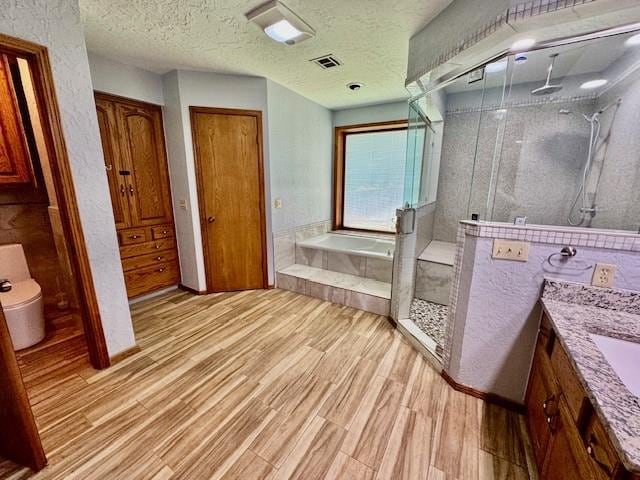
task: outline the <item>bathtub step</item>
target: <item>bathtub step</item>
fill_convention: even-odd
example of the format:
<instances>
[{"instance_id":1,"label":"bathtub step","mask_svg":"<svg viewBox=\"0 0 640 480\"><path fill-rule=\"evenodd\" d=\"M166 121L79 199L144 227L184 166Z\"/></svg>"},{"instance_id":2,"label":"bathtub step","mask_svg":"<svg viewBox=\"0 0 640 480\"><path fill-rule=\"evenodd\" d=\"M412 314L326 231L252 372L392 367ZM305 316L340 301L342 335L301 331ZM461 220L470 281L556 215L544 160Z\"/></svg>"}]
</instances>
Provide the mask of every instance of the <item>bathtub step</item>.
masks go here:
<instances>
[{"instance_id":1,"label":"bathtub step","mask_svg":"<svg viewBox=\"0 0 640 480\"><path fill-rule=\"evenodd\" d=\"M415 296L419 299L442 305L447 305L449 300L449 295L453 273L453 268L455 257L456 247L455 243L436 241L432 241L419 256L416 269Z\"/></svg>"},{"instance_id":2,"label":"bathtub step","mask_svg":"<svg viewBox=\"0 0 640 480\"><path fill-rule=\"evenodd\" d=\"M389 315L391 291L391 284L371 279L299 264L294 264L276 273L276 283L277 287L322 299L331 302L356 308L385 316Z\"/></svg>"}]
</instances>

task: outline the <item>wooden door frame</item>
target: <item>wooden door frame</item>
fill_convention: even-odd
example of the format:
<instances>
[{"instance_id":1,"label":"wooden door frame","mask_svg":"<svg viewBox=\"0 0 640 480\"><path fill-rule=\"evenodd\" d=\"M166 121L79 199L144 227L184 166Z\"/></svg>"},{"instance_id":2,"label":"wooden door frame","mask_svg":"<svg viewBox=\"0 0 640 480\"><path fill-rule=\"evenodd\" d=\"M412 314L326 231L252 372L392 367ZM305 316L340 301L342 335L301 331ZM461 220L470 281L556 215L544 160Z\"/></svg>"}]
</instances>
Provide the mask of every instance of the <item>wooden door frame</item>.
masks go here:
<instances>
[{"instance_id":1,"label":"wooden door frame","mask_svg":"<svg viewBox=\"0 0 640 480\"><path fill-rule=\"evenodd\" d=\"M263 144L262 111L256 110L233 109L225 108L190 106L189 108L197 188L199 208L200 225L204 258L207 293L216 293L213 283L213 274L210 270L207 258L212 258L206 234L206 213L204 209L204 194L202 172L203 168L198 159L198 147L195 132L195 118L198 113L227 115L250 116L255 117L257 125L258 147L259 187L261 232L262 254L263 288L268 288L268 276L267 241L265 203Z\"/></svg>"},{"instance_id":2,"label":"wooden door frame","mask_svg":"<svg viewBox=\"0 0 640 480\"><path fill-rule=\"evenodd\" d=\"M47 47L24 40L0 34L0 51L22 57L28 61L33 81L37 104L40 115L62 223L64 237L69 253L69 257L75 278L86 342L91 363L95 369L105 369L111 364L108 352L83 232L70 164L66 147Z\"/></svg>"}]
</instances>

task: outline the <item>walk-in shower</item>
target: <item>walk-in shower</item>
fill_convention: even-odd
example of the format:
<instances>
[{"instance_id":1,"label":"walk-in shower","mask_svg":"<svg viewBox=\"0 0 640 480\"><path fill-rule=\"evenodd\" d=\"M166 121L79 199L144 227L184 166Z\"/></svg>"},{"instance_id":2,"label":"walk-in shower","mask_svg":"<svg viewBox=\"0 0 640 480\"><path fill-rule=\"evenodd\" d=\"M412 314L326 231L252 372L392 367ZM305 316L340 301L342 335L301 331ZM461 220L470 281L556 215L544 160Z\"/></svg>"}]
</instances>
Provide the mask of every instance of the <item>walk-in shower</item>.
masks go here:
<instances>
[{"instance_id":1,"label":"walk-in shower","mask_svg":"<svg viewBox=\"0 0 640 480\"><path fill-rule=\"evenodd\" d=\"M529 224L636 231L640 225L640 103L640 45L631 39L638 31L594 36L586 40L555 41L548 47L496 57L484 66L443 81L434 81L428 93L413 100L410 111L416 125L412 148L408 149L407 167L409 192L404 199L417 209L415 225L421 225L420 214L430 222L427 237L417 234L414 240L416 247L411 290L404 283L393 290L413 292L412 310L406 312L411 322L407 328L436 354L442 351L448 304L455 296L448 296L448 289L455 270L456 240L460 221L474 218L495 223L525 222ZM400 246L397 258L412 255Z\"/></svg>"}]
</instances>

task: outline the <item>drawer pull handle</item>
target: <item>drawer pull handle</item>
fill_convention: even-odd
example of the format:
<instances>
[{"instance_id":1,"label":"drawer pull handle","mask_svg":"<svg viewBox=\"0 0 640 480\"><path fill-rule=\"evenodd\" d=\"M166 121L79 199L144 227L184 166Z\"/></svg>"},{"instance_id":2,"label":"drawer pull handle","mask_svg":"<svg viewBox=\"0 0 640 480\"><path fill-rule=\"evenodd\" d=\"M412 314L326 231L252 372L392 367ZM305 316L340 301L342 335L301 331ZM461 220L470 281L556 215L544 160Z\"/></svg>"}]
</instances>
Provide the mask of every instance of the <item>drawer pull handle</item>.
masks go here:
<instances>
[{"instance_id":1,"label":"drawer pull handle","mask_svg":"<svg viewBox=\"0 0 640 480\"><path fill-rule=\"evenodd\" d=\"M162 233L162 234L166 234L169 232L167 230L163 230Z\"/></svg>"},{"instance_id":2,"label":"drawer pull handle","mask_svg":"<svg viewBox=\"0 0 640 480\"><path fill-rule=\"evenodd\" d=\"M154 259L158 261L162 260L163 257L162 256L158 256Z\"/></svg>"},{"instance_id":3,"label":"drawer pull handle","mask_svg":"<svg viewBox=\"0 0 640 480\"><path fill-rule=\"evenodd\" d=\"M548 409L551 403L555 401L555 396L556 395L552 394L542 403L543 411L548 417L550 415L548 411Z\"/></svg>"},{"instance_id":4,"label":"drawer pull handle","mask_svg":"<svg viewBox=\"0 0 640 480\"><path fill-rule=\"evenodd\" d=\"M155 247L153 248L158 249L160 248L160 245L159 244L155 244Z\"/></svg>"},{"instance_id":5,"label":"drawer pull handle","mask_svg":"<svg viewBox=\"0 0 640 480\"><path fill-rule=\"evenodd\" d=\"M157 269L157 271L161 273L165 271L165 268L161 268Z\"/></svg>"},{"instance_id":6,"label":"drawer pull handle","mask_svg":"<svg viewBox=\"0 0 640 480\"><path fill-rule=\"evenodd\" d=\"M548 426L548 427L551 432L555 432L556 430L556 424L555 419L557 418L557 414L555 415L548 415L547 414L546 419Z\"/></svg>"},{"instance_id":7,"label":"drawer pull handle","mask_svg":"<svg viewBox=\"0 0 640 480\"><path fill-rule=\"evenodd\" d=\"M128 237L131 239L138 239L139 237L139 235L132 235Z\"/></svg>"},{"instance_id":8,"label":"drawer pull handle","mask_svg":"<svg viewBox=\"0 0 640 480\"><path fill-rule=\"evenodd\" d=\"M595 450L595 446L597 445L597 441L595 437L591 435L586 449L588 454L595 463L605 472L607 476L611 476L613 472L609 466L605 463L598 459Z\"/></svg>"}]
</instances>

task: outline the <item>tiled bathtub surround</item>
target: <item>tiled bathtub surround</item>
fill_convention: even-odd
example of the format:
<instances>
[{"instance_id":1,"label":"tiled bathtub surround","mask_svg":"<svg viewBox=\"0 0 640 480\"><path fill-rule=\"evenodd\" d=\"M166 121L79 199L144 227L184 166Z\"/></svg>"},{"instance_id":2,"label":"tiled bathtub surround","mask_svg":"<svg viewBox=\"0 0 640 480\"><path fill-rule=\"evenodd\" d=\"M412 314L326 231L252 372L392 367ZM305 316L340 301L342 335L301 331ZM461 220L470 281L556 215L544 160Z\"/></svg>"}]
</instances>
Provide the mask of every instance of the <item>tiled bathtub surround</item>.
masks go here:
<instances>
[{"instance_id":1,"label":"tiled bathtub surround","mask_svg":"<svg viewBox=\"0 0 640 480\"><path fill-rule=\"evenodd\" d=\"M295 263L333 271L377 280L382 282L391 283L392 273L392 261L379 259L368 257L334 252L324 251L312 248L307 248L296 245Z\"/></svg>"},{"instance_id":2,"label":"tiled bathtub surround","mask_svg":"<svg viewBox=\"0 0 640 480\"><path fill-rule=\"evenodd\" d=\"M542 303L563 347L566 351L580 380L592 403L598 412L626 468L640 474L640 400L627 389L590 337L592 333L633 341L640 342L640 293L613 289L603 289L572 283L547 280L544 289Z\"/></svg>"},{"instance_id":3,"label":"tiled bathtub surround","mask_svg":"<svg viewBox=\"0 0 640 480\"><path fill-rule=\"evenodd\" d=\"M280 232L274 234L274 247L275 269L276 272L296 263L296 241L304 240L330 231L331 227L331 220L323 221L301 226L296 228Z\"/></svg>"},{"instance_id":4,"label":"tiled bathtub surround","mask_svg":"<svg viewBox=\"0 0 640 480\"><path fill-rule=\"evenodd\" d=\"M278 287L318 298L335 303L349 306L381 315L389 315L391 288L390 284L347 274L304 265L291 265L276 274Z\"/></svg>"},{"instance_id":5,"label":"tiled bathtub surround","mask_svg":"<svg viewBox=\"0 0 640 480\"><path fill-rule=\"evenodd\" d=\"M640 236L632 233L563 227L524 226L479 222L461 222L458 232L458 242L453 285L450 297L450 309L443 365L448 374L458 382L484 392L500 395L516 402L523 402L527 378L537 334L539 314L537 305L544 277L550 277L590 285L593 269L583 269L598 262L618 265L614 287L630 290L640 290ZM490 258L494 238L522 240L530 242L529 262L498 261ZM566 245L576 246L579 254L563 265L551 266L546 259Z\"/></svg>"}]
</instances>

